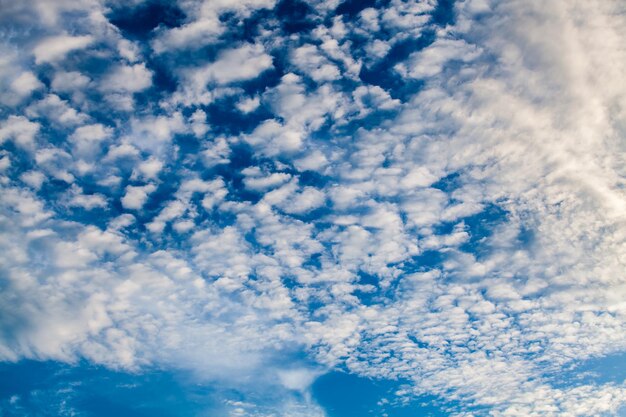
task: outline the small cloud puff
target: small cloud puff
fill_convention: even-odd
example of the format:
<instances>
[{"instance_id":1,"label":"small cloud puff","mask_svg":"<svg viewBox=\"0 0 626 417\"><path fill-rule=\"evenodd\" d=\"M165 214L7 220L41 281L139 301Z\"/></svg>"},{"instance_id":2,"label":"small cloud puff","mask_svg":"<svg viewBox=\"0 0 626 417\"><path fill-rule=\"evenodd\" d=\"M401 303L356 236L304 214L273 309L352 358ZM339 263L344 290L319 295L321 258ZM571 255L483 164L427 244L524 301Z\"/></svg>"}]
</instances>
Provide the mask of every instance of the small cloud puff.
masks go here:
<instances>
[{"instance_id":1,"label":"small cloud puff","mask_svg":"<svg viewBox=\"0 0 626 417\"><path fill-rule=\"evenodd\" d=\"M122 65L115 68L100 82L100 90L107 92L130 93L134 93L142 91L148 88L152 85L153 72L149 70L144 63L141 63L130 66L126 65Z\"/></svg>"},{"instance_id":2,"label":"small cloud puff","mask_svg":"<svg viewBox=\"0 0 626 417\"><path fill-rule=\"evenodd\" d=\"M33 52L36 64L51 63L61 60L69 53L76 50L84 49L95 41L94 37L89 35L79 36L61 35L44 39L41 41L34 47Z\"/></svg>"},{"instance_id":3,"label":"small cloud puff","mask_svg":"<svg viewBox=\"0 0 626 417\"><path fill-rule=\"evenodd\" d=\"M156 186L153 184L148 184L143 186L127 186L125 191L125 195L121 198L121 203L124 208L134 210L141 210L141 209L147 201L150 194L156 190Z\"/></svg>"}]
</instances>

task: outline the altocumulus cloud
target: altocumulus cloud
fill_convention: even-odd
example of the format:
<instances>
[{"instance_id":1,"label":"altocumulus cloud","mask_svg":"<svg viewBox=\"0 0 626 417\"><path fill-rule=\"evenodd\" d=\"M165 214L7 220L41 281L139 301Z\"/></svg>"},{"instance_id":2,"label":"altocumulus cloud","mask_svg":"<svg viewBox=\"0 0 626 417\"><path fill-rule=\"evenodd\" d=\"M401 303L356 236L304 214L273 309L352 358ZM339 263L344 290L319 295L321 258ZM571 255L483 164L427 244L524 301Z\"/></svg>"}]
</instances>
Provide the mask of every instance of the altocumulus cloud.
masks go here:
<instances>
[{"instance_id":1,"label":"altocumulus cloud","mask_svg":"<svg viewBox=\"0 0 626 417\"><path fill-rule=\"evenodd\" d=\"M621 0L400 1L182 0L167 2L146 0L0 1L0 346L3 373L37 360L137 375L158 371L182 374L211 391L212 404L184 415L340 416L339 409L325 405L315 388L322 376L339 372L395 387L369 411L373 414L419 412L425 401L449 416L618 416L626 403L623 363L626 343L626 7ZM1 415L40 415L41 404L12 387L0 391ZM60 415L94 415L67 389L52 411ZM594 362L621 368L617 376L603 367L587 371Z\"/></svg>"}]
</instances>

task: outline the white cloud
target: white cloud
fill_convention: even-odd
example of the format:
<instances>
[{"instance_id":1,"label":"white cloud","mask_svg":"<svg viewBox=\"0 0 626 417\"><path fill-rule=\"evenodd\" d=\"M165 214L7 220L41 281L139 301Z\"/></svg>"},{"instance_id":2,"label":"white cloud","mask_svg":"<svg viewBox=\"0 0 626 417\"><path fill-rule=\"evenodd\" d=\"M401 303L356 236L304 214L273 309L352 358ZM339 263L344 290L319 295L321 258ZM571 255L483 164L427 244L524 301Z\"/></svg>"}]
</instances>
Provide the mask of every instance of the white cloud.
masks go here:
<instances>
[{"instance_id":1,"label":"white cloud","mask_svg":"<svg viewBox=\"0 0 626 417\"><path fill-rule=\"evenodd\" d=\"M100 82L100 89L106 92L131 93L135 93L149 88L152 84L152 80L153 72L147 69L145 63L141 63L130 66L126 65L122 65L115 68Z\"/></svg>"},{"instance_id":2,"label":"white cloud","mask_svg":"<svg viewBox=\"0 0 626 417\"><path fill-rule=\"evenodd\" d=\"M40 172L36 171L27 171L20 175L20 179L27 184L36 190L40 189L42 185L46 179L45 175Z\"/></svg>"},{"instance_id":3,"label":"white cloud","mask_svg":"<svg viewBox=\"0 0 626 417\"><path fill-rule=\"evenodd\" d=\"M147 228L153 233L161 233L168 223L186 216L189 219L176 221L174 225L175 230L179 231L185 231L190 230L193 223L193 218L197 216L198 208L196 204L191 201L194 195L199 195L203 196L200 204L205 210L210 211L227 197L228 192L222 179L217 179L210 181L204 181L197 178L192 178L183 181L175 195L175 199L168 202L151 222L147 224Z\"/></svg>"},{"instance_id":4,"label":"white cloud","mask_svg":"<svg viewBox=\"0 0 626 417\"><path fill-rule=\"evenodd\" d=\"M293 390L304 391L308 389L313 382L320 374L320 372L316 370L304 368L297 369L291 369L280 371L277 373L282 384L287 388Z\"/></svg>"},{"instance_id":5,"label":"white cloud","mask_svg":"<svg viewBox=\"0 0 626 417\"><path fill-rule=\"evenodd\" d=\"M466 63L476 59L481 53L480 49L474 45L470 45L463 40L451 39L439 39L422 51L412 54L407 64L399 64L396 68L397 70L408 77L415 78L427 78L439 74L447 63L456 61Z\"/></svg>"},{"instance_id":6,"label":"white cloud","mask_svg":"<svg viewBox=\"0 0 626 417\"><path fill-rule=\"evenodd\" d=\"M44 117L58 124L65 126L75 126L83 123L88 119L87 115L78 111L69 105L67 101L63 100L58 96L54 94L49 94L42 99L29 105L25 111L26 115L32 118Z\"/></svg>"},{"instance_id":7,"label":"white cloud","mask_svg":"<svg viewBox=\"0 0 626 417\"><path fill-rule=\"evenodd\" d=\"M192 114L190 118L191 124L191 128L193 132L197 137L201 137L207 133L211 129L207 123L207 117L206 113L202 110L198 109Z\"/></svg>"},{"instance_id":8,"label":"white cloud","mask_svg":"<svg viewBox=\"0 0 626 417\"><path fill-rule=\"evenodd\" d=\"M137 176L134 174L138 174L142 177L146 179L156 179L164 166L163 162L154 157L151 157L147 160L142 162L137 165L136 171L134 171L133 176Z\"/></svg>"},{"instance_id":9,"label":"white cloud","mask_svg":"<svg viewBox=\"0 0 626 417\"><path fill-rule=\"evenodd\" d=\"M304 147L306 137L323 126L328 120L339 120L345 113L347 106L345 99L341 94L335 91L328 85L324 85L310 94L306 94L304 85L301 78L295 74L289 73L282 77L280 85L266 91L265 96L275 113L282 118L284 123L274 119L268 119L257 126L253 132L244 136L244 140L266 155L271 157L281 154L295 154Z\"/></svg>"},{"instance_id":10,"label":"white cloud","mask_svg":"<svg viewBox=\"0 0 626 417\"><path fill-rule=\"evenodd\" d=\"M259 191L267 190L269 188L273 188L284 183L290 179L291 175L284 173L274 173L264 176L259 169L255 167L256 168L248 168L243 172L246 176L244 183L249 190Z\"/></svg>"},{"instance_id":11,"label":"white cloud","mask_svg":"<svg viewBox=\"0 0 626 417\"><path fill-rule=\"evenodd\" d=\"M241 100L236 104L237 108L237 109L243 113L249 113L255 110L259 107L260 104L260 100L258 96L254 96L256 97L250 97L244 98Z\"/></svg>"},{"instance_id":12,"label":"white cloud","mask_svg":"<svg viewBox=\"0 0 626 417\"><path fill-rule=\"evenodd\" d=\"M140 49L138 45L126 39L122 39L118 41L117 47L120 55L124 58L131 63L138 61L140 57Z\"/></svg>"},{"instance_id":13,"label":"white cloud","mask_svg":"<svg viewBox=\"0 0 626 417\"><path fill-rule=\"evenodd\" d=\"M101 194L85 194L81 188L75 185L74 184L68 192L67 197L67 202L66 204L70 207L78 207L83 208L87 210L91 210L95 208L103 208L107 207L107 202L105 196Z\"/></svg>"},{"instance_id":14,"label":"white cloud","mask_svg":"<svg viewBox=\"0 0 626 417\"><path fill-rule=\"evenodd\" d=\"M250 134L246 136L246 141L252 145L265 150L266 154L272 156L282 153L286 153L298 151L303 146L303 137L304 133L300 127L283 126L275 120L267 120L262 123Z\"/></svg>"},{"instance_id":15,"label":"white cloud","mask_svg":"<svg viewBox=\"0 0 626 417\"><path fill-rule=\"evenodd\" d=\"M99 123L95 123L97 124L85 125L78 128L68 138L73 145L75 154L84 157L92 157L99 153L102 142L111 137L114 130Z\"/></svg>"},{"instance_id":16,"label":"white cloud","mask_svg":"<svg viewBox=\"0 0 626 417\"><path fill-rule=\"evenodd\" d=\"M329 162L325 155L319 150L315 150L305 155L299 159L294 161L294 164L297 169L301 171L310 170L315 171L320 170L328 165Z\"/></svg>"},{"instance_id":17,"label":"white cloud","mask_svg":"<svg viewBox=\"0 0 626 417\"><path fill-rule=\"evenodd\" d=\"M227 29L220 19L220 14L230 12L241 18L247 17L256 10L266 8L272 8L276 0L239 0L237 1L213 1L200 4L186 3L182 4L187 15L189 21L178 27L160 31L151 45L156 53L162 53L179 49L197 49L216 41L221 34Z\"/></svg>"},{"instance_id":18,"label":"white cloud","mask_svg":"<svg viewBox=\"0 0 626 417\"><path fill-rule=\"evenodd\" d=\"M91 81L90 78L81 73L76 71L64 72L59 71L55 73L51 83L51 86L53 90L61 92L71 92L82 89L88 86Z\"/></svg>"},{"instance_id":19,"label":"white cloud","mask_svg":"<svg viewBox=\"0 0 626 417\"><path fill-rule=\"evenodd\" d=\"M194 45L198 45L203 41L214 40L223 32L224 28L217 15L212 15L186 24L180 27L170 29L161 34L153 43L153 48L156 53L162 53L172 49L187 48Z\"/></svg>"},{"instance_id":20,"label":"white cloud","mask_svg":"<svg viewBox=\"0 0 626 417\"><path fill-rule=\"evenodd\" d=\"M172 140L175 134L182 133L186 131L188 127L181 113L177 112L167 115L161 115L147 116L143 118L135 118L131 119L131 131L129 135L123 138L140 149L148 151L152 153L161 153L165 151Z\"/></svg>"},{"instance_id":21,"label":"white cloud","mask_svg":"<svg viewBox=\"0 0 626 417\"><path fill-rule=\"evenodd\" d=\"M196 70L191 71L189 75L193 83L198 87L203 88L209 83L225 84L255 78L263 72L273 66L271 57L264 50L263 46L258 44L245 44L237 48L230 49L220 53L216 61Z\"/></svg>"},{"instance_id":22,"label":"white cloud","mask_svg":"<svg viewBox=\"0 0 626 417\"><path fill-rule=\"evenodd\" d=\"M358 86L353 93L353 96L359 108L359 112L362 117L373 111L380 110L391 110L400 106L400 100L392 98L388 92L377 86Z\"/></svg>"},{"instance_id":23,"label":"white cloud","mask_svg":"<svg viewBox=\"0 0 626 417\"><path fill-rule=\"evenodd\" d=\"M196 225L193 221L189 220L183 220L177 222L172 225L173 229L179 233L186 233L194 229Z\"/></svg>"},{"instance_id":24,"label":"white cloud","mask_svg":"<svg viewBox=\"0 0 626 417\"><path fill-rule=\"evenodd\" d=\"M29 95L34 91L43 87L43 85L39 79L30 71L26 71L21 74L11 83L11 87L14 92L20 96L25 96Z\"/></svg>"},{"instance_id":25,"label":"white cloud","mask_svg":"<svg viewBox=\"0 0 626 417\"><path fill-rule=\"evenodd\" d=\"M178 90L167 102L175 106L182 103L186 106L198 104L206 105L221 97L242 93L241 89L229 87L233 83L248 80L258 77L261 73L273 67L272 57L265 52L263 45L246 43L238 47L221 51L214 62L198 67L187 67L177 71L180 75L180 82Z\"/></svg>"},{"instance_id":26,"label":"white cloud","mask_svg":"<svg viewBox=\"0 0 626 417\"><path fill-rule=\"evenodd\" d=\"M5 207L10 207L11 211L15 216L16 225L27 227L35 226L51 217L53 213L47 210L42 202L34 196L31 192L24 189L10 188L5 188L3 194L2 202ZM4 240L9 236L3 235Z\"/></svg>"},{"instance_id":27,"label":"white cloud","mask_svg":"<svg viewBox=\"0 0 626 417\"><path fill-rule=\"evenodd\" d=\"M9 116L9 118L1 122L0 123L0 143L9 140L13 140L18 146L31 151L35 146L35 137L38 133L40 129L40 125L37 123L29 121L28 119L22 116Z\"/></svg>"},{"instance_id":28,"label":"white cloud","mask_svg":"<svg viewBox=\"0 0 626 417\"><path fill-rule=\"evenodd\" d=\"M125 195L122 197L121 202L122 206L127 209L140 210L147 201L150 194L156 190L156 186L153 184L148 184L143 186L127 186Z\"/></svg>"},{"instance_id":29,"label":"white cloud","mask_svg":"<svg viewBox=\"0 0 626 417\"><path fill-rule=\"evenodd\" d=\"M34 47L33 52L35 58L35 62L39 64L58 61L62 59L69 53L73 51L83 49L89 46L95 39L90 35L80 36L61 35L52 37L46 38L40 42Z\"/></svg>"},{"instance_id":30,"label":"white cloud","mask_svg":"<svg viewBox=\"0 0 626 417\"><path fill-rule=\"evenodd\" d=\"M340 78L340 72L338 68L320 53L316 46L310 45L306 45L295 49L292 53L291 61L314 80L319 82L336 80L336 79Z\"/></svg>"},{"instance_id":31,"label":"white cloud","mask_svg":"<svg viewBox=\"0 0 626 417\"><path fill-rule=\"evenodd\" d=\"M104 157L104 161L113 161L117 159L126 157L135 158L139 156L140 154L139 150L135 147L128 143L123 141L117 145L111 146L108 150L106 156Z\"/></svg>"},{"instance_id":32,"label":"white cloud","mask_svg":"<svg viewBox=\"0 0 626 417\"><path fill-rule=\"evenodd\" d=\"M299 189L297 182L293 181L277 189L266 193L263 198L263 201L280 208L287 213L296 214L303 214L308 212L321 206L325 203L326 197L325 193L313 187L303 187ZM272 176L264 178L267 182L272 181L272 186L277 179L281 180L284 178L276 178L277 174L272 174ZM246 181L246 185L249 189L251 187ZM287 180L289 176L283 179Z\"/></svg>"},{"instance_id":33,"label":"white cloud","mask_svg":"<svg viewBox=\"0 0 626 417\"><path fill-rule=\"evenodd\" d=\"M74 182L75 178L68 170L71 166L72 158L70 154L58 148L49 146L50 147L40 148L35 154L34 159L38 167L49 176L67 183L70 184Z\"/></svg>"},{"instance_id":34,"label":"white cloud","mask_svg":"<svg viewBox=\"0 0 626 417\"><path fill-rule=\"evenodd\" d=\"M11 165L11 161L10 156L3 152L0 152L0 172L4 171L10 167Z\"/></svg>"},{"instance_id":35,"label":"white cloud","mask_svg":"<svg viewBox=\"0 0 626 417\"><path fill-rule=\"evenodd\" d=\"M206 143L206 149L202 151L202 154L201 154L203 162L208 168L212 167L216 165L228 163L230 161L229 157L231 150L229 144L225 138L220 137L211 142Z\"/></svg>"},{"instance_id":36,"label":"white cloud","mask_svg":"<svg viewBox=\"0 0 626 417\"><path fill-rule=\"evenodd\" d=\"M379 39L375 39L366 46L366 50L370 56L378 59L385 57L392 47L386 42Z\"/></svg>"},{"instance_id":37,"label":"white cloud","mask_svg":"<svg viewBox=\"0 0 626 417\"><path fill-rule=\"evenodd\" d=\"M405 36L411 34L418 37L426 27L426 24L431 20L430 13L435 10L436 3L428 0L408 3L401 0L392 0L386 8L381 13L380 19L384 26L391 30L396 31L401 35Z\"/></svg>"}]
</instances>

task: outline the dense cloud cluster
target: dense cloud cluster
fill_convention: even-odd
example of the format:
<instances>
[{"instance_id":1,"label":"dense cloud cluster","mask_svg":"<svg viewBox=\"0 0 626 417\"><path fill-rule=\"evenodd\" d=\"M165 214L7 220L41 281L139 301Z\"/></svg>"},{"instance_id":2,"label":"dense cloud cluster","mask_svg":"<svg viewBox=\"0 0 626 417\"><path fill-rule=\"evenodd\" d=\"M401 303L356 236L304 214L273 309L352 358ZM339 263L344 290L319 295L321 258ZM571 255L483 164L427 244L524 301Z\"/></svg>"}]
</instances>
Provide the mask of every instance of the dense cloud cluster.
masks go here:
<instances>
[{"instance_id":1,"label":"dense cloud cluster","mask_svg":"<svg viewBox=\"0 0 626 417\"><path fill-rule=\"evenodd\" d=\"M559 374L588 360L626 351L626 41L626 7L620 0L399 1L179 0L175 2L95 0L0 0L0 360L88 361L115 369L138 370L152 366L193 371L200 379L251 391L270 388L286 392L273 406L228 402L231 415L324 416L307 391L314 378L333 368L365 376L406 381L395 401L432 394L451 404L449 412L457 416L589 416L615 413L626 401L626 385L613 382L562 378Z\"/></svg>"}]
</instances>

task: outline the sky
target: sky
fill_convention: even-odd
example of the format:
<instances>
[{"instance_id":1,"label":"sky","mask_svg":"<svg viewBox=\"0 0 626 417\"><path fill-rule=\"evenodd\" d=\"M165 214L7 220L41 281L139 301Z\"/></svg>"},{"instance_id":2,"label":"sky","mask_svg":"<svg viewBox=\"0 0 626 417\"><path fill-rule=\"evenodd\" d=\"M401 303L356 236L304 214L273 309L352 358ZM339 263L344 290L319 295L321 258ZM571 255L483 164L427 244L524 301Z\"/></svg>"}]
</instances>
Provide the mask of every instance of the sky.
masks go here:
<instances>
[{"instance_id":1,"label":"sky","mask_svg":"<svg viewBox=\"0 0 626 417\"><path fill-rule=\"evenodd\" d=\"M0 416L149 417L558 417L626 416L626 21L624 0L25 0L0 0Z\"/></svg>"}]
</instances>

